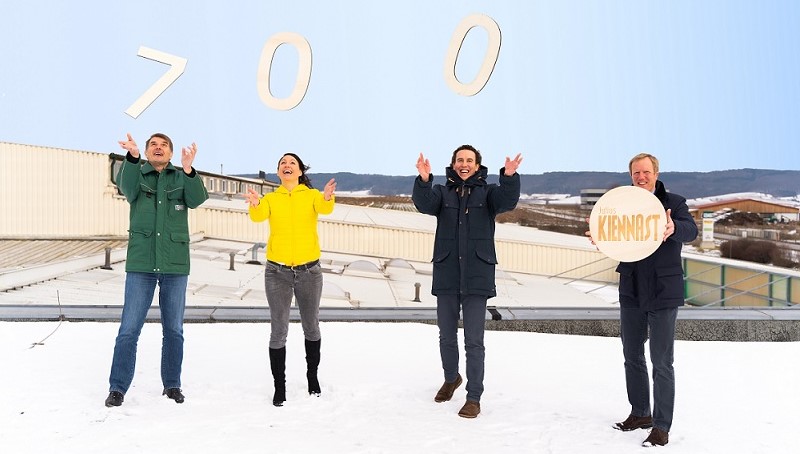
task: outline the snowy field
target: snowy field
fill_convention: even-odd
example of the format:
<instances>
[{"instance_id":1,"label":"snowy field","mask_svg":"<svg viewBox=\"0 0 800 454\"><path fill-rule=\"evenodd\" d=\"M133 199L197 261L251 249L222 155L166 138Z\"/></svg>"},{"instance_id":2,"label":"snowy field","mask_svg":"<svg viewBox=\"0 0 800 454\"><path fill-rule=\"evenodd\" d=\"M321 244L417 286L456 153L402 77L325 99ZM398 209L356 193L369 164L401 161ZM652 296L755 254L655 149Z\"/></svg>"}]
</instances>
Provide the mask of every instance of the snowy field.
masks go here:
<instances>
[{"instance_id":1,"label":"snowy field","mask_svg":"<svg viewBox=\"0 0 800 454\"><path fill-rule=\"evenodd\" d=\"M796 453L797 410L800 406L800 343L676 342L677 402L670 442L666 447L641 448L647 430L622 433L610 427L628 415L619 339L513 332L486 332L487 366L481 416L471 421L456 416L466 396L462 385L451 402L436 404L432 399L442 381L435 326L409 323L322 323L321 397L309 397L305 391L304 356L300 325L292 323L287 351L287 404L281 408L271 406L272 385L267 356L268 324L187 324L183 381L186 403L179 405L161 395L159 372L161 335L159 324L146 324L140 342L136 376L121 408L105 408L104 401L117 323L65 323L41 345L31 346L55 330L57 323L0 323L0 452L5 453L455 453L629 453L647 451L679 453Z\"/></svg>"}]
</instances>

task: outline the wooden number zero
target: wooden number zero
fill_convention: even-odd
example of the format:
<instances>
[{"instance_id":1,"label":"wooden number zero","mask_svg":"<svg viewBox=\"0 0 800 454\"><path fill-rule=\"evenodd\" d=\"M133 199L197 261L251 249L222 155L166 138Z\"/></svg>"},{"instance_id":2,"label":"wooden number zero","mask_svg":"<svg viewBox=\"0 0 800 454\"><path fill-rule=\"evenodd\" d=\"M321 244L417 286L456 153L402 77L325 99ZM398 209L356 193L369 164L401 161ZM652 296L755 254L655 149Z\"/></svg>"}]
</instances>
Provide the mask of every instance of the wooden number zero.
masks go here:
<instances>
[{"instance_id":1,"label":"wooden number zero","mask_svg":"<svg viewBox=\"0 0 800 454\"><path fill-rule=\"evenodd\" d=\"M257 76L257 91L262 101L266 106L278 110L290 110L300 104L307 92L310 81L312 65L312 54L310 44L302 35L291 32L281 32L272 36L266 41L259 60ZM298 50L298 69L294 87L290 95L285 98L277 98L272 95L270 88L270 76L273 58L278 47L284 44L293 45Z\"/></svg>"},{"instance_id":2,"label":"wooden number zero","mask_svg":"<svg viewBox=\"0 0 800 454\"><path fill-rule=\"evenodd\" d=\"M492 73L498 58L501 42L501 33L498 24L491 18L483 14L473 14L463 19L459 24L453 34L446 54L444 68L444 77L447 84L455 93L464 96L472 96L478 93L484 88ZM464 40L468 32L475 26L483 27L488 33L488 43L487 50L479 71L474 80L466 84L458 80L455 73L456 67L456 62Z\"/></svg>"}]
</instances>

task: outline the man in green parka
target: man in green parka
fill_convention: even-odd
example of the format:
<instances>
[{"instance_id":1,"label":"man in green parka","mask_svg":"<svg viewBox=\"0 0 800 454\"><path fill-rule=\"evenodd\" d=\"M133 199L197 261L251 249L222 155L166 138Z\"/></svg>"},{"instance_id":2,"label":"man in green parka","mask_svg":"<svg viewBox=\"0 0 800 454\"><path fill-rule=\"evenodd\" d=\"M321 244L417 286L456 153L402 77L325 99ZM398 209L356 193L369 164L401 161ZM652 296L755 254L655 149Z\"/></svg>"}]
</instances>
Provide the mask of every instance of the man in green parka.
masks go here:
<instances>
[{"instance_id":1,"label":"man in green parka","mask_svg":"<svg viewBox=\"0 0 800 454\"><path fill-rule=\"evenodd\" d=\"M163 334L161 372L164 395L178 403L184 402L180 380L183 355L183 322L189 269L189 247L188 209L197 207L209 197L202 180L192 166L197 150L196 143L182 149L181 158L182 169L175 168L170 162L173 155L173 144L168 136L157 132L148 139L145 154L147 161L141 161L138 146L129 133L119 144L127 153L117 177L117 185L130 204L130 223L127 255L124 305L111 368L109 394L105 401L107 407L120 406L133 379L138 339L153 300L156 284L159 288L159 304Z\"/></svg>"}]
</instances>

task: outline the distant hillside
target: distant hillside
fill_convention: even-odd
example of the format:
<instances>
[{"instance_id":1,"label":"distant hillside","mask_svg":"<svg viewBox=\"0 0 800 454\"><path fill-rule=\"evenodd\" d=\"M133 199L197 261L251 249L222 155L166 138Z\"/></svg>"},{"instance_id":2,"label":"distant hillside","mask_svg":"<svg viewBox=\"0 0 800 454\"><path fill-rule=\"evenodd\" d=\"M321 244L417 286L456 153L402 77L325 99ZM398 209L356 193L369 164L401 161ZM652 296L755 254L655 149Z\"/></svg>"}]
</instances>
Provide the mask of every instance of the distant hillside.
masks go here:
<instances>
[{"instance_id":1,"label":"distant hillside","mask_svg":"<svg viewBox=\"0 0 800 454\"><path fill-rule=\"evenodd\" d=\"M760 192L779 197L794 196L800 194L800 171L786 170L737 169L733 170L706 172L662 172L660 178L670 191L680 194L690 199L730 193L747 192ZM630 178L626 172L548 172L543 174L522 175L521 191L526 194L565 194L578 195L581 189L603 189L630 184ZM335 178L337 182L337 190L350 192L367 191L375 195L391 195L410 194L415 176L393 176L341 172L337 173L309 173L313 186L321 189L330 178ZM444 178L441 174L434 174L434 183L444 183ZM497 182L497 173L489 177L490 182ZM258 175L251 174L239 176L254 177Z\"/></svg>"}]
</instances>

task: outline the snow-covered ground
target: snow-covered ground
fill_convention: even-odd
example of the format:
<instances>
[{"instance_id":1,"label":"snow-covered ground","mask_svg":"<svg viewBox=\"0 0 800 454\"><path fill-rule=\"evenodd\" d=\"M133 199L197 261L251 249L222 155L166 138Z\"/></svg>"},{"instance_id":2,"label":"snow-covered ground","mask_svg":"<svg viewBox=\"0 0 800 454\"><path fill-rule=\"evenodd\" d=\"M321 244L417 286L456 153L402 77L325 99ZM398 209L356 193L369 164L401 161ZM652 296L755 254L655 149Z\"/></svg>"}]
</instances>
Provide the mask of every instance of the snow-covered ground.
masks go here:
<instances>
[{"instance_id":1,"label":"snow-covered ground","mask_svg":"<svg viewBox=\"0 0 800 454\"><path fill-rule=\"evenodd\" d=\"M648 431L620 432L610 427L627 416L620 339L516 332L486 332L487 366L481 416L471 421L456 415L466 396L462 385L451 402L436 404L432 399L442 380L435 325L408 323L324 323L321 370L322 397L309 397L305 391L303 342L299 324L291 325L287 356L288 401L282 409L271 406L272 385L267 356L268 324L186 324L186 346L183 379L186 402L180 406L160 395L160 325L146 324L140 342L136 377L122 407L106 409L107 382L117 323L64 323L49 337L58 323L0 323L0 452L7 453L467 453L636 453L647 449L675 453L797 453L796 431L800 394L795 390L800 371L800 343L676 342L677 403L670 443L664 448L641 448Z\"/></svg>"}]
</instances>

